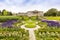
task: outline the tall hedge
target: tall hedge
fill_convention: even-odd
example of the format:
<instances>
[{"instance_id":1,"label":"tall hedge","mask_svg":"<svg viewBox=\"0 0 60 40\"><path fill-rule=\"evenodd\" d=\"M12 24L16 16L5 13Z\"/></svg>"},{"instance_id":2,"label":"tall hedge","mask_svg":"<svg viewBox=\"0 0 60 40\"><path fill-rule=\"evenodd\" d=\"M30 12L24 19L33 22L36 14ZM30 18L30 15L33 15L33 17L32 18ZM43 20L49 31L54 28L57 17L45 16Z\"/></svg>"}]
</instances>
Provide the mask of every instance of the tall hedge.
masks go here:
<instances>
[{"instance_id":1,"label":"tall hedge","mask_svg":"<svg viewBox=\"0 0 60 40\"><path fill-rule=\"evenodd\" d=\"M18 20L20 18L16 16L0 16L0 22L3 22L9 20Z\"/></svg>"}]
</instances>

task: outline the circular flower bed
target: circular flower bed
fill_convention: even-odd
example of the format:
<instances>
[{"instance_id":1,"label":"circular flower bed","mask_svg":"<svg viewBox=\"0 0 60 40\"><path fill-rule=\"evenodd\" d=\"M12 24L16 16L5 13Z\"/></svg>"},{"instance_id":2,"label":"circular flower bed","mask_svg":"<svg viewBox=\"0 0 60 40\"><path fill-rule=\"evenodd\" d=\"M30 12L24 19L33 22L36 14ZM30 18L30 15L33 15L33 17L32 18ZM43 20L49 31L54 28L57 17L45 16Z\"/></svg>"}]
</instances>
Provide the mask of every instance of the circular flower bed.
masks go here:
<instances>
[{"instance_id":1,"label":"circular flower bed","mask_svg":"<svg viewBox=\"0 0 60 40\"><path fill-rule=\"evenodd\" d=\"M26 23L25 21L25 26L28 28L32 28L36 27L36 23L33 21L27 21Z\"/></svg>"}]
</instances>

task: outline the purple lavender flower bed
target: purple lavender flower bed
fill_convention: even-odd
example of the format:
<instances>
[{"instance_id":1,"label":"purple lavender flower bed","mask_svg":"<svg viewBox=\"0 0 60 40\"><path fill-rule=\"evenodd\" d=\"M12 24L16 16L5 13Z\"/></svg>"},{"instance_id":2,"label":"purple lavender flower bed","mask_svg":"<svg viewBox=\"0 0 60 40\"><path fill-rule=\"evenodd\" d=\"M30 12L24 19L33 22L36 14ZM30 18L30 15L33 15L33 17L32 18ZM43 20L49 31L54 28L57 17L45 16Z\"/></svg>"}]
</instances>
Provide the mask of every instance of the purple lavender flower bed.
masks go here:
<instances>
[{"instance_id":1,"label":"purple lavender flower bed","mask_svg":"<svg viewBox=\"0 0 60 40\"><path fill-rule=\"evenodd\" d=\"M44 22L48 23L48 26L52 27L50 26L55 26L59 27L60 25L60 23L58 21L48 20L42 20L42 22Z\"/></svg>"},{"instance_id":2,"label":"purple lavender flower bed","mask_svg":"<svg viewBox=\"0 0 60 40\"><path fill-rule=\"evenodd\" d=\"M19 20L9 20L7 21L2 23L2 27L12 27L13 24Z\"/></svg>"}]
</instances>

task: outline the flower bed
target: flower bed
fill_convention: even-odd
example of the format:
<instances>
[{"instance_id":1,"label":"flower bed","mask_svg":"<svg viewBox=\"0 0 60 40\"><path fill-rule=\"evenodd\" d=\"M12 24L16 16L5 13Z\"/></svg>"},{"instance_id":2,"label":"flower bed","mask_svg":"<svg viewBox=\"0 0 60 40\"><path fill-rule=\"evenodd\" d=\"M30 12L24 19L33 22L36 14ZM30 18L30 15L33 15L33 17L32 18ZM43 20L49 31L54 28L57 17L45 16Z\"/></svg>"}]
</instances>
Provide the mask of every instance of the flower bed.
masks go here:
<instances>
[{"instance_id":1,"label":"flower bed","mask_svg":"<svg viewBox=\"0 0 60 40\"><path fill-rule=\"evenodd\" d=\"M52 27L48 27L50 28L45 28L39 29L35 31L36 40L41 40L39 39L44 40L60 40L60 28Z\"/></svg>"},{"instance_id":2,"label":"flower bed","mask_svg":"<svg viewBox=\"0 0 60 40\"><path fill-rule=\"evenodd\" d=\"M25 26L28 28L32 28L36 27L36 25L35 21L27 21L26 23L25 21Z\"/></svg>"},{"instance_id":3,"label":"flower bed","mask_svg":"<svg viewBox=\"0 0 60 40\"><path fill-rule=\"evenodd\" d=\"M25 30L20 28L8 28L4 27L6 28L0 28L0 40L29 40L29 36L28 31Z\"/></svg>"}]
</instances>

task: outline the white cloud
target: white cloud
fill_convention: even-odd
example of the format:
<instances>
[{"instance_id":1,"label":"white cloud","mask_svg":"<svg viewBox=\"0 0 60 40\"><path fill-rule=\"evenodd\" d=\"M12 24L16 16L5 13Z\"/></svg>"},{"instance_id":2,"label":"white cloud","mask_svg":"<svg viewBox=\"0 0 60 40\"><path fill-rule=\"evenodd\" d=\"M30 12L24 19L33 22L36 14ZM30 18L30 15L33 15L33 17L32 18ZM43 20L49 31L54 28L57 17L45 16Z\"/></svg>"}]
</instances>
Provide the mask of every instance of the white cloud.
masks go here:
<instances>
[{"instance_id":1,"label":"white cloud","mask_svg":"<svg viewBox=\"0 0 60 40\"><path fill-rule=\"evenodd\" d=\"M37 10L46 11L51 8L55 8L60 9L59 1L55 0L28 0L30 1L24 0L7 0L4 2L0 2L0 10L5 9L6 9L13 12L25 12L31 10Z\"/></svg>"}]
</instances>

